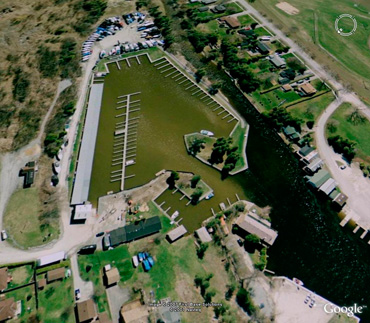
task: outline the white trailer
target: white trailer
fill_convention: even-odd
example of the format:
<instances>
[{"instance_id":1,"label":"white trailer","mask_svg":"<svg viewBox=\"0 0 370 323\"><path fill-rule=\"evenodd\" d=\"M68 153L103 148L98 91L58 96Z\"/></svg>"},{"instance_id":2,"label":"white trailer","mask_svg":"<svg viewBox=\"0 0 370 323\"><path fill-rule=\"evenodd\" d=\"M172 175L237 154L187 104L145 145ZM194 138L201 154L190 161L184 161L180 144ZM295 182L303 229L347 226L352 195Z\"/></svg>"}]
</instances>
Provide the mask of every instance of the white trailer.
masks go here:
<instances>
[{"instance_id":1,"label":"white trailer","mask_svg":"<svg viewBox=\"0 0 370 323\"><path fill-rule=\"evenodd\" d=\"M63 251L59 251L61 252L58 252L41 257L37 260L37 263L38 267L44 266L64 260L66 257L65 252Z\"/></svg>"}]
</instances>

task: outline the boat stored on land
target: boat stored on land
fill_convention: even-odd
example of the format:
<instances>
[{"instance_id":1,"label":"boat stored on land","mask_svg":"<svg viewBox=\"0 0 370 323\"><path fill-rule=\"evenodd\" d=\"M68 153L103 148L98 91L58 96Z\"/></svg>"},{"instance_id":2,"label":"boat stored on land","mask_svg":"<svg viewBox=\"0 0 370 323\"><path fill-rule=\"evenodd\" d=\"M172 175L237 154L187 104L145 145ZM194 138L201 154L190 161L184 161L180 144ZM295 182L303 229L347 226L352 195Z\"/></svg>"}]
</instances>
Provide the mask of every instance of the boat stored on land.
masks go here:
<instances>
[{"instance_id":1,"label":"boat stored on land","mask_svg":"<svg viewBox=\"0 0 370 323\"><path fill-rule=\"evenodd\" d=\"M206 130L202 130L199 132L203 135L210 136L214 136L214 133L210 131Z\"/></svg>"}]
</instances>

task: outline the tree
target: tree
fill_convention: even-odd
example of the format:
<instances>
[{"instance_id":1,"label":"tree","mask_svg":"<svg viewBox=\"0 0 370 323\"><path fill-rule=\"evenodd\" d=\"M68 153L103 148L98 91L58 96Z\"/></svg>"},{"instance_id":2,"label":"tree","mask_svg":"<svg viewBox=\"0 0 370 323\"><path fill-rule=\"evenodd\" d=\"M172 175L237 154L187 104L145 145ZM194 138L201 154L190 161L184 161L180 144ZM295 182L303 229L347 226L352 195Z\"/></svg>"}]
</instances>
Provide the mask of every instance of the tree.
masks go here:
<instances>
[{"instance_id":1,"label":"tree","mask_svg":"<svg viewBox=\"0 0 370 323\"><path fill-rule=\"evenodd\" d=\"M204 75L205 77L205 73L204 69L200 69L196 71L195 76L196 81L198 84L201 80Z\"/></svg>"},{"instance_id":2,"label":"tree","mask_svg":"<svg viewBox=\"0 0 370 323\"><path fill-rule=\"evenodd\" d=\"M258 24L258 23L255 22L250 25L250 26L252 30L254 30Z\"/></svg>"},{"instance_id":3,"label":"tree","mask_svg":"<svg viewBox=\"0 0 370 323\"><path fill-rule=\"evenodd\" d=\"M170 176L166 179L168 180L166 181L169 186L170 189L173 189L175 186L175 182L179 179L179 175L176 171L172 171Z\"/></svg>"},{"instance_id":4,"label":"tree","mask_svg":"<svg viewBox=\"0 0 370 323\"><path fill-rule=\"evenodd\" d=\"M201 176L199 175L194 175L191 180L191 188L195 188L200 180L201 178Z\"/></svg>"},{"instance_id":5,"label":"tree","mask_svg":"<svg viewBox=\"0 0 370 323\"><path fill-rule=\"evenodd\" d=\"M194 206L195 205L199 202L199 200L203 193L203 190L199 188L198 188L192 193L191 198L191 202Z\"/></svg>"},{"instance_id":6,"label":"tree","mask_svg":"<svg viewBox=\"0 0 370 323\"><path fill-rule=\"evenodd\" d=\"M247 290L243 288L240 288L236 296L236 300L239 305L250 315L252 315L254 312L255 314L256 309Z\"/></svg>"},{"instance_id":7,"label":"tree","mask_svg":"<svg viewBox=\"0 0 370 323\"><path fill-rule=\"evenodd\" d=\"M202 148L204 148L205 139L199 139L195 138L191 143L189 147L189 151L191 155L195 156L198 152L199 153Z\"/></svg>"},{"instance_id":8,"label":"tree","mask_svg":"<svg viewBox=\"0 0 370 323\"><path fill-rule=\"evenodd\" d=\"M260 238L254 234L248 234L245 238L245 242L256 244L259 244L260 242Z\"/></svg>"},{"instance_id":9,"label":"tree","mask_svg":"<svg viewBox=\"0 0 370 323\"><path fill-rule=\"evenodd\" d=\"M213 298L216 294L217 293L213 290L208 291L204 296L204 299L206 303L211 303L212 299L212 296Z\"/></svg>"},{"instance_id":10,"label":"tree","mask_svg":"<svg viewBox=\"0 0 370 323\"><path fill-rule=\"evenodd\" d=\"M208 248L208 244L203 243L202 242L197 250L197 255L199 259L203 259L206 251Z\"/></svg>"},{"instance_id":11,"label":"tree","mask_svg":"<svg viewBox=\"0 0 370 323\"><path fill-rule=\"evenodd\" d=\"M228 302L231 299L235 290L235 285L227 285L227 289L228 288L225 294L225 298Z\"/></svg>"}]
</instances>

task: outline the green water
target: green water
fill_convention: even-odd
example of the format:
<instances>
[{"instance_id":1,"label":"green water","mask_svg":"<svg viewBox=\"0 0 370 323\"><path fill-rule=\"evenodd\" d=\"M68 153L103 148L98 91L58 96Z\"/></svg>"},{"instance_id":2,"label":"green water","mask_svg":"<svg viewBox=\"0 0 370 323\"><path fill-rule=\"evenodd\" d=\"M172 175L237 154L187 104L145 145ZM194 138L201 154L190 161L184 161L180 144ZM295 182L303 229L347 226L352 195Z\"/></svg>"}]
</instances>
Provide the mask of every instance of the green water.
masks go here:
<instances>
[{"instance_id":1,"label":"green water","mask_svg":"<svg viewBox=\"0 0 370 323\"><path fill-rule=\"evenodd\" d=\"M158 204L164 202L163 209L172 208L167 212L171 214L176 210L180 212L179 218L189 231L197 229L203 220L212 215L211 208L219 212L219 203L227 203L227 197L232 202L236 201L236 192L242 200L247 197L240 183L240 177L231 177L222 181L218 171L204 164L187 154L183 137L186 134L206 129L214 132L216 136L229 136L237 121L228 123L229 118L221 119L227 114L217 115L221 110L214 111L202 101L196 96L190 94L196 90L185 90L191 83L187 81L179 85L170 77L164 77L171 72L159 73L164 69L158 70L146 57L140 56L141 66L134 58L130 60L131 67L122 61L120 71L115 64L109 64L110 74L106 77L100 119L89 198L95 204L98 198L110 191L120 191L120 181L110 183L110 172L119 170L121 166L112 167L112 158L115 122L123 122L126 117L116 118L124 110L116 110L117 102L119 96L137 92L142 92L131 99L140 101L140 111L134 112L130 117L140 116L137 128L136 164L126 167L126 176L136 175L125 180L125 190L143 184L153 179L158 171L164 169L193 172L200 175L214 190L215 196L208 201L204 200L197 206L186 206L187 199L180 200L181 194L172 194L168 191L157 200Z\"/></svg>"}]
</instances>

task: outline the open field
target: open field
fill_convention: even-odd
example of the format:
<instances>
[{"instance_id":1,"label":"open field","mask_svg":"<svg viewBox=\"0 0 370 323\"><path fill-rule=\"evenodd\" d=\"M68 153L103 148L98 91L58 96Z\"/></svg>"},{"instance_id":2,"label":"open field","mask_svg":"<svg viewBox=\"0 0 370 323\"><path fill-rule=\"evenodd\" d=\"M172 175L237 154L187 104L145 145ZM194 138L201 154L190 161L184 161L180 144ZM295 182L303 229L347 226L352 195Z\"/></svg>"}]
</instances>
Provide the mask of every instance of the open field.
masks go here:
<instances>
[{"instance_id":1,"label":"open field","mask_svg":"<svg viewBox=\"0 0 370 323\"><path fill-rule=\"evenodd\" d=\"M296 117L305 121L305 122L310 121L315 121L322 112L334 99L334 95L330 92L323 95L301 103L290 107L287 110L291 113L293 117Z\"/></svg>"},{"instance_id":2,"label":"open field","mask_svg":"<svg viewBox=\"0 0 370 323\"><path fill-rule=\"evenodd\" d=\"M370 143L369 139L370 129L370 125L369 121L365 118L358 122L349 121L349 117L354 110L354 108L349 103L344 103L336 110L327 123L335 125L335 132L330 132L327 127L326 132L327 136L332 135L338 135L356 142L356 157L360 159L369 163L370 161Z\"/></svg>"},{"instance_id":3,"label":"open field","mask_svg":"<svg viewBox=\"0 0 370 323\"><path fill-rule=\"evenodd\" d=\"M370 73L368 40L370 35L370 15L366 12L370 12L370 6L368 1L362 0L357 2L349 0L336 1L332 0L325 2L324 6L321 0L313 0L308 3L301 0L294 0L287 2L297 8L300 12L294 15L289 15L275 6L279 1L261 0L253 3L254 7L267 17L272 19L276 26L299 43L315 59L329 69L348 86L352 86L357 93L368 103L370 102L369 88L370 84L369 77ZM335 20L339 15L345 13L352 14L355 18L358 24L356 32L352 36L344 37L338 34L334 27ZM339 26L345 30L351 29L351 22L341 19Z\"/></svg>"},{"instance_id":4,"label":"open field","mask_svg":"<svg viewBox=\"0 0 370 323\"><path fill-rule=\"evenodd\" d=\"M13 267L15 268L10 267L10 269L8 266L8 272L12 277L12 281L8 284L8 288L6 289L9 289L23 285L27 284L33 280L33 266L31 265L23 265L25 266Z\"/></svg>"},{"instance_id":5,"label":"open field","mask_svg":"<svg viewBox=\"0 0 370 323\"><path fill-rule=\"evenodd\" d=\"M39 201L39 190L36 188L29 188L27 189L21 189L15 192L10 199L6 209L4 219L4 229L6 229L9 235L9 240L16 245L26 248L37 246L48 242L54 239L57 234L57 228L59 224L59 220L51 221L51 225L41 228L39 218L39 212L42 204Z\"/></svg>"},{"instance_id":6,"label":"open field","mask_svg":"<svg viewBox=\"0 0 370 323\"><path fill-rule=\"evenodd\" d=\"M71 276L62 280L56 281L49 284L41 291L38 292L40 310L39 311L43 318L43 323L53 323L59 320L66 323L75 323L74 309L74 301L73 280Z\"/></svg>"}]
</instances>

